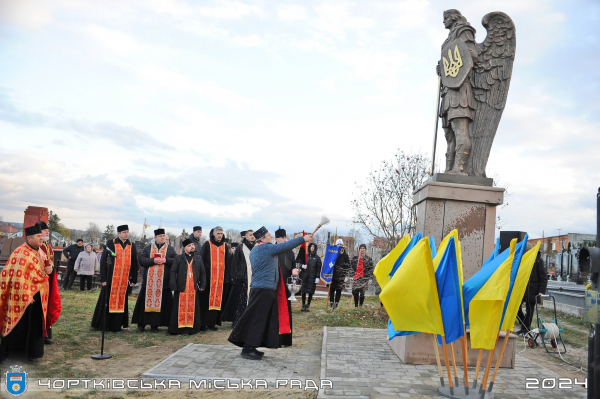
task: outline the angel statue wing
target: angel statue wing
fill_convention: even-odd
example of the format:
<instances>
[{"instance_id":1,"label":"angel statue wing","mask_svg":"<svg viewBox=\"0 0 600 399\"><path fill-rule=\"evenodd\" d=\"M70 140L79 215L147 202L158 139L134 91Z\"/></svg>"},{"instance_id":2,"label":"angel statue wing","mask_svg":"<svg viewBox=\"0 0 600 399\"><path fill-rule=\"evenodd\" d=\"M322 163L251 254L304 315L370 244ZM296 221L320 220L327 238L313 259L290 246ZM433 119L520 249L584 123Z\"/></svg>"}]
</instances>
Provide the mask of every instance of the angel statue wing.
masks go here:
<instances>
[{"instance_id":1,"label":"angel statue wing","mask_svg":"<svg viewBox=\"0 0 600 399\"><path fill-rule=\"evenodd\" d=\"M516 31L514 23L509 16L501 12L490 12L482 18L482 25L487 29L487 37L482 43L477 44L479 51L479 62L474 66L472 83L476 110L471 131L472 147L470 157L467 163L467 173L471 176L485 176L485 169L491 148L505 105L511 79L516 46Z\"/></svg>"}]
</instances>

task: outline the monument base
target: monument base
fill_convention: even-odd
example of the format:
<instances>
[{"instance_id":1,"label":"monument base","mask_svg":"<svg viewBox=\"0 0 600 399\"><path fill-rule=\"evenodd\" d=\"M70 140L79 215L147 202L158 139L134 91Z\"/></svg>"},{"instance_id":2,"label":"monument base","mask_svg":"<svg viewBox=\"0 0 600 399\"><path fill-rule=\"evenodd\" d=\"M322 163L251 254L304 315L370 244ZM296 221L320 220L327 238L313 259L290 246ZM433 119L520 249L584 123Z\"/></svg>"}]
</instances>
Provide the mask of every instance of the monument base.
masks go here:
<instances>
[{"instance_id":1,"label":"monument base","mask_svg":"<svg viewBox=\"0 0 600 399\"><path fill-rule=\"evenodd\" d=\"M395 337L388 342L391 348L404 364L429 364L433 365L437 364L436 358L433 346L433 342L431 334L421 334L423 333L406 336ZM517 335L511 334L499 367L506 368L515 368L515 357L517 341ZM470 331L467 329L467 359L468 367L476 367L479 349L470 349ZM457 367L463 365L462 348L460 341L455 341L453 345L456 363ZM498 355L499 356L506 332L501 332L494 354L492 366L495 366ZM484 368L487 361L489 351L485 351L480 366ZM439 345L441 364L445 366L442 349ZM450 350L450 345L446 345L449 352ZM448 355L451 358L450 352Z\"/></svg>"},{"instance_id":2,"label":"monument base","mask_svg":"<svg viewBox=\"0 0 600 399\"><path fill-rule=\"evenodd\" d=\"M457 175L445 173L436 173L431 177L431 181L438 182L449 183L462 184L483 186L492 187L493 185L493 179L491 178L475 176L469 176Z\"/></svg>"},{"instance_id":3,"label":"monument base","mask_svg":"<svg viewBox=\"0 0 600 399\"><path fill-rule=\"evenodd\" d=\"M458 229L459 238L461 246L464 280L468 280L480 269L483 261L492 253L495 243L496 206L503 203L504 188L440 182L430 180L414 192L413 202L417 207L417 222L416 231L422 232L424 236L434 236L436 246L440 245L441 240L454 229Z\"/></svg>"}]
</instances>

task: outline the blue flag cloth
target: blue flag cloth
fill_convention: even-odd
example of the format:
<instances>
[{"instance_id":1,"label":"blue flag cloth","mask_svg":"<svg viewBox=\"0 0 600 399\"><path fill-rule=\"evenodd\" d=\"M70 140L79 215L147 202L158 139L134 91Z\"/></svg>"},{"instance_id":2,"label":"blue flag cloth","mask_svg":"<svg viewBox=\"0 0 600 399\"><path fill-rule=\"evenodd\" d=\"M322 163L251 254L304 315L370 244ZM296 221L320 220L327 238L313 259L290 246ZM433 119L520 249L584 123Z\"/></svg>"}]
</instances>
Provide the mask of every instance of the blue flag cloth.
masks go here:
<instances>
[{"instance_id":1,"label":"blue flag cloth","mask_svg":"<svg viewBox=\"0 0 600 399\"><path fill-rule=\"evenodd\" d=\"M508 293L504 305L502 317L500 325L502 325L507 308L512 292L515 281L522 258L525 252L528 236L526 233L524 239L516 245L514 257L511 267L510 281Z\"/></svg>"},{"instance_id":2,"label":"blue flag cloth","mask_svg":"<svg viewBox=\"0 0 600 399\"><path fill-rule=\"evenodd\" d=\"M464 335L463 319L462 314L462 302L460 290L460 283L456 250L453 236L449 240L435 273L439 299L444 329L445 339L447 344L452 343ZM441 336L438 334L438 342L442 346Z\"/></svg>"},{"instance_id":3,"label":"blue flag cloth","mask_svg":"<svg viewBox=\"0 0 600 399\"><path fill-rule=\"evenodd\" d=\"M494 249L492 253L488 258L483 264L482 266L484 266L491 261L497 257L499 253L500 241L500 240L498 237L496 240Z\"/></svg>"},{"instance_id":4,"label":"blue flag cloth","mask_svg":"<svg viewBox=\"0 0 600 399\"><path fill-rule=\"evenodd\" d=\"M327 244L325 254L323 260L323 264L321 272L321 278L324 282L329 283L332 281L333 269L341 247L334 245Z\"/></svg>"},{"instance_id":5,"label":"blue flag cloth","mask_svg":"<svg viewBox=\"0 0 600 399\"><path fill-rule=\"evenodd\" d=\"M464 282L462 290L463 294L464 311L466 326L468 328L470 327L469 318L469 306L471 301L479 291L486 283L494 273L502 264L502 263L508 259L510 252L510 248L507 248L506 250L496 256L494 259L483 265L481 269L472 277L468 281Z\"/></svg>"},{"instance_id":6,"label":"blue flag cloth","mask_svg":"<svg viewBox=\"0 0 600 399\"><path fill-rule=\"evenodd\" d=\"M410 331L396 331L392 323L391 319L388 319L388 328L387 326L388 334L388 339L391 340L395 337L398 336L406 336L414 334L418 334L418 332Z\"/></svg>"},{"instance_id":7,"label":"blue flag cloth","mask_svg":"<svg viewBox=\"0 0 600 399\"><path fill-rule=\"evenodd\" d=\"M436 257L436 249L434 236L430 236L429 238L430 242L431 253L432 255L432 259Z\"/></svg>"},{"instance_id":8,"label":"blue flag cloth","mask_svg":"<svg viewBox=\"0 0 600 399\"><path fill-rule=\"evenodd\" d=\"M423 237L421 232L419 232L413 237L408 245L400 256L396 261L389 275L392 277L400 266L408 254L412 249Z\"/></svg>"}]
</instances>

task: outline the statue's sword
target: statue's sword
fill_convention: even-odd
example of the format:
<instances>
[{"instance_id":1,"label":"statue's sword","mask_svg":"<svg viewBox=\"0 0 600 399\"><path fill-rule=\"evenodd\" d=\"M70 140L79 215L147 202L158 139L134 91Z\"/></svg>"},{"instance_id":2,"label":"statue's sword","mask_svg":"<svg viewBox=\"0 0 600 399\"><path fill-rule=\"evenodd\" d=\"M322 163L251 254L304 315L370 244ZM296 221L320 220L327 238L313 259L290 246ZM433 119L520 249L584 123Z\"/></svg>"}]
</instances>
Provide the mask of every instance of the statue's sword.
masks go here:
<instances>
[{"instance_id":1,"label":"statue's sword","mask_svg":"<svg viewBox=\"0 0 600 399\"><path fill-rule=\"evenodd\" d=\"M438 127L439 115L440 100L441 82L441 76L439 76L438 81L437 96L437 100L435 120L435 125L433 145L432 154L432 162L430 176L433 176L435 167L436 147Z\"/></svg>"}]
</instances>

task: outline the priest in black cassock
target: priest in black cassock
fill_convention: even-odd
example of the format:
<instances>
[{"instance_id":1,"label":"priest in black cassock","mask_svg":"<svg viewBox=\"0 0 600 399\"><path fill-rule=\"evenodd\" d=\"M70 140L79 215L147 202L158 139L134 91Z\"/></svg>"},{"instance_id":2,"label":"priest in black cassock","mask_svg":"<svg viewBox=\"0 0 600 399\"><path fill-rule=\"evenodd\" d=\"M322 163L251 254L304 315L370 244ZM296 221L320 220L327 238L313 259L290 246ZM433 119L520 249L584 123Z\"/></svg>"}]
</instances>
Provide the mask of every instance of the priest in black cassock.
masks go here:
<instances>
[{"instance_id":1,"label":"priest in black cassock","mask_svg":"<svg viewBox=\"0 0 600 399\"><path fill-rule=\"evenodd\" d=\"M217 325L221 325L221 311L225 305L234 279L231 272L231 255L227 244L224 239L224 233L222 227L216 226L209 234L209 240L204 243L201 249L200 254L205 268L207 284L205 289L200 295L200 301L202 324L201 330L205 331L209 329L214 331L218 330Z\"/></svg>"},{"instance_id":2,"label":"priest in black cassock","mask_svg":"<svg viewBox=\"0 0 600 399\"><path fill-rule=\"evenodd\" d=\"M222 321L232 321L234 326L245 310L247 305L252 275L251 263L249 257L252 250L255 244L254 230L247 230L240 233L242 237L242 243L236 247L235 251L232 258L231 267L234 280L227 302L222 314Z\"/></svg>"},{"instance_id":3,"label":"priest in black cassock","mask_svg":"<svg viewBox=\"0 0 600 399\"><path fill-rule=\"evenodd\" d=\"M170 288L173 295L173 300L170 323L168 331L169 335L182 334L191 335L197 333L201 329L200 298L200 293L205 290L206 284L206 278L205 271L201 257L195 255L195 245L192 240L188 238L182 244L184 250L182 254L177 255L174 260L170 270Z\"/></svg>"},{"instance_id":4,"label":"priest in black cassock","mask_svg":"<svg viewBox=\"0 0 600 399\"><path fill-rule=\"evenodd\" d=\"M260 360L264 354L256 349L258 347L277 348L281 346L280 334L291 334L291 330L286 293L279 263L278 255L305 242L312 242L313 237L309 234L304 237L299 237L288 242L275 245L271 244L273 237L263 226L253 234L259 242L250 252L250 259L252 263L252 281L248 305L242 316L234 326L228 340L235 345L243 348L240 356L252 360Z\"/></svg>"},{"instance_id":5,"label":"priest in black cassock","mask_svg":"<svg viewBox=\"0 0 600 399\"><path fill-rule=\"evenodd\" d=\"M102 286L91 324L92 328L102 329L102 318L104 307L109 306L106 313L107 317L105 324L107 330L115 332L120 331L122 327L127 328L129 324L128 305L128 297L131 292L131 288L136 284L138 276L138 260L136 246L129 239L129 229L127 225L117 226L118 237L112 240L107 241L100 261L100 278Z\"/></svg>"},{"instance_id":6,"label":"priest in black cassock","mask_svg":"<svg viewBox=\"0 0 600 399\"><path fill-rule=\"evenodd\" d=\"M299 271L296 268L295 256L293 250L289 249L278 255L283 281L286 292L286 298L291 298L291 293L287 286L288 278L294 275L298 275ZM280 345L285 346L292 346L292 334L293 330L292 323L292 309L291 300L287 299L290 327L290 333L280 335ZM285 229L278 228L275 232L275 237L277 244L281 244L287 242L287 234Z\"/></svg>"},{"instance_id":7,"label":"priest in black cassock","mask_svg":"<svg viewBox=\"0 0 600 399\"><path fill-rule=\"evenodd\" d=\"M172 307L172 294L170 288L170 273L172 264L176 254L175 248L167 243L168 238L163 228L154 230L154 237L155 241L143 249L139 256L139 263L142 268L143 277L143 281L133 313L132 320L132 324L138 324L137 331L142 333L147 325L151 325L151 332L158 332L158 326L169 326Z\"/></svg>"}]
</instances>

